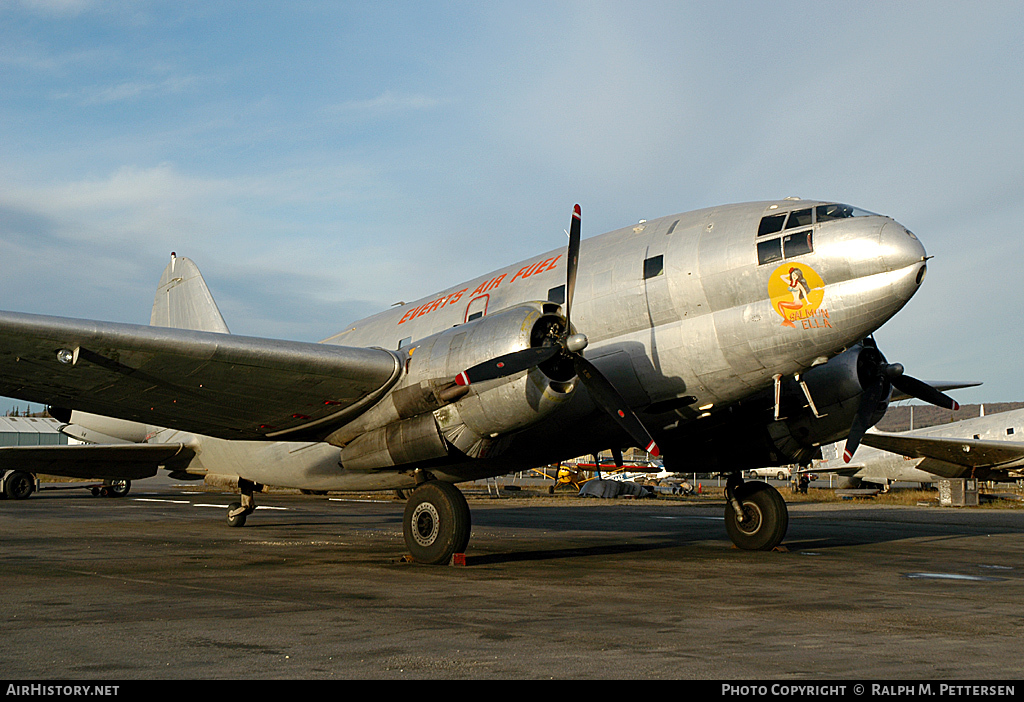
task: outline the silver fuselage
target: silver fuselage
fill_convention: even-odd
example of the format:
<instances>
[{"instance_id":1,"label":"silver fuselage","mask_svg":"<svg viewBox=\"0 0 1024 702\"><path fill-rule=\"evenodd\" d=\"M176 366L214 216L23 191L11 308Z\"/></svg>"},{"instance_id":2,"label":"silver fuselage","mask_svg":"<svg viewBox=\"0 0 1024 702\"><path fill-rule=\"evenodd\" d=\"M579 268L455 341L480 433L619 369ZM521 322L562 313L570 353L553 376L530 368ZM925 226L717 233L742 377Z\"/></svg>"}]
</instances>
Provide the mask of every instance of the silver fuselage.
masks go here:
<instances>
[{"instance_id":1,"label":"silver fuselage","mask_svg":"<svg viewBox=\"0 0 1024 702\"><path fill-rule=\"evenodd\" d=\"M925 272L925 250L916 237L889 217L874 215L819 222L796 230L758 236L759 223L764 216L811 208L826 203L787 200L716 207L647 221L582 241L572 316L572 325L590 339L585 353L636 410L682 401L687 412L672 410L645 417L656 440L671 445L672 431L728 409L734 403L770 388L776 376L790 376L821 364L867 336L894 315L918 289ZM384 348L394 352L405 369L391 393L422 380L418 371L456 375L448 332L457 326L470 331L497 313L527 303L551 306L563 301L556 290L566 282L565 250L557 248L354 323L323 343ZM256 482L314 489L406 488L414 483L410 470L355 472L338 467L338 448L327 443L226 441L152 428L150 441L187 441L198 446L194 469L236 474ZM624 445L628 440L578 385L568 389L560 406L543 420L513 433L499 456L432 464L429 469L440 478L456 481L501 474ZM765 262L759 261L759 245L792 236L813 243L807 251ZM517 342L504 333L475 339L477 362L515 350ZM444 337L444 356L435 348Z\"/></svg>"}]
</instances>

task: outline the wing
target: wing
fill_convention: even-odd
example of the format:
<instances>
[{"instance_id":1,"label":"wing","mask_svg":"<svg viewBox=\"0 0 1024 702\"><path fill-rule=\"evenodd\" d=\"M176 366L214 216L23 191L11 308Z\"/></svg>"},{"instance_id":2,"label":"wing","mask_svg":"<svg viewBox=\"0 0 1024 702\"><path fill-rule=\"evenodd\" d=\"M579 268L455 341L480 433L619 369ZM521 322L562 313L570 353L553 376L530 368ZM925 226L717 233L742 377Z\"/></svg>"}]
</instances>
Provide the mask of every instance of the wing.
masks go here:
<instances>
[{"instance_id":1,"label":"wing","mask_svg":"<svg viewBox=\"0 0 1024 702\"><path fill-rule=\"evenodd\" d=\"M1016 442L951 438L889 435L869 432L864 435L863 444L913 458L925 458L931 460L918 465L919 468L944 475L944 473L933 469L931 461L935 461L974 469L985 468L1006 468L1024 464L1024 443Z\"/></svg>"},{"instance_id":2,"label":"wing","mask_svg":"<svg viewBox=\"0 0 1024 702\"><path fill-rule=\"evenodd\" d=\"M0 467L38 473L86 479L141 479L155 475L160 465L172 469L185 467L195 454L193 449L180 443L170 444L67 445L0 447Z\"/></svg>"},{"instance_id":3,"label":"wing","mask_svg":"<svg viewBox=\"0 0 1024 702\"><path fill-rule=\"evenodd\" d=\"M228 439L318 440L375 403L399 377L401 366L397 356L385 350L266 339L218 333L0 312L0 395Z\"/></svg>"}]
</instances>

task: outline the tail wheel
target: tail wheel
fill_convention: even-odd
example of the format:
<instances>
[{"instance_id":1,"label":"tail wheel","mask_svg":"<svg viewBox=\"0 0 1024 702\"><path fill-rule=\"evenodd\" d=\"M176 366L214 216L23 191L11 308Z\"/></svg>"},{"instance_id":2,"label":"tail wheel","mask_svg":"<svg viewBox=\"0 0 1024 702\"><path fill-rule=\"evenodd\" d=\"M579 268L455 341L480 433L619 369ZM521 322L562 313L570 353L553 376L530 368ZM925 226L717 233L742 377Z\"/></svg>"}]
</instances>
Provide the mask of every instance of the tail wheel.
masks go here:
<instances>
[{"instance_id":1,"label":"tail wheel","mask_svg":"<svg viewBox=\"0 0 1024 702\"><path fill-rule=\"evenodd\" d=\"M432 564L447 564L455 553L464 553L470 537L471 523L469 506L460 490L450 483L432 480L417 488L407 502L404 514L404 539L410 553L417 562Z\"/></svg>"},{"instance_id":2,"label":"tail wheel","mask_svg":"<svg viewBox=\"0 0 1024 702\"><path fill-rule=\"evenodd\" d=\"M743 483L735 489L734 494L742 509L745 518L740 522L732 506L727 504L725 510L726 531L735 545L743 550L771 550L781 543L788 529L788 510L784 500L775 488L763 482L752 481Z\"/></svg>"},{"instance_id":3,"label":"tail wheel","mask_svg":"<svg viewBox=\"0 0 1024 702\"><path fill-rule=\"evenodd\" d=\"M242 510L242 506L240 502L234 502L229 505L227 520L229 526L234 527L244 527L248 513L249 512Z\"/></svg>"},{"instance_id":4,"label":"tail wheel","mask_svg":"<svg viewBox=\"0 0 1024 702\"><path fill-rule=\"evenodd\" d=\"M131 487L131 481L127 479L112 480L109 485L105 487L105 496L117 498L126 496L129 492Z\"/></svg>"}]
</instances>

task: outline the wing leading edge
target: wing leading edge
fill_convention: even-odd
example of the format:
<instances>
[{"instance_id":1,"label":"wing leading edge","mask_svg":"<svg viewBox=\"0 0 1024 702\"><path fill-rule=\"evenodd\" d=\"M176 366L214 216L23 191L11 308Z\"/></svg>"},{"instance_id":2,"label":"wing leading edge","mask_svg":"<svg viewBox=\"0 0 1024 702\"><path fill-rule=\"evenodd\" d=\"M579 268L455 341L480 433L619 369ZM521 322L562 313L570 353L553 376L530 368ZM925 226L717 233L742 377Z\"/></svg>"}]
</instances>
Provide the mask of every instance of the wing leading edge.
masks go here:
<instances>
[{"instance_id":1,"label":"wing leading edge","mask_svg":"<svg viewBox=\"0 0 1024 702\"><path fill-rule=\"evenodd\" d=\"M1024 464L1024 444L1015 442L952 438L901 436L868 432L864 437L863 444L909 457L927 459L917 467L944 477L962 477L965 469L992 469L1013 468Z\"/></svg>"},{"instance_id":2,"label":"wing leading edge","mask_svg":"<svg viewBox=\"0 0 1024 702\"><path fill-rule=\"evenodd\" d=\"M398 378L402 368L396 355L380 348L357 348L167 328L4 312L0 312L0 395L228 439L318 440L374 404Z\"/></svg>"}]
</instances>

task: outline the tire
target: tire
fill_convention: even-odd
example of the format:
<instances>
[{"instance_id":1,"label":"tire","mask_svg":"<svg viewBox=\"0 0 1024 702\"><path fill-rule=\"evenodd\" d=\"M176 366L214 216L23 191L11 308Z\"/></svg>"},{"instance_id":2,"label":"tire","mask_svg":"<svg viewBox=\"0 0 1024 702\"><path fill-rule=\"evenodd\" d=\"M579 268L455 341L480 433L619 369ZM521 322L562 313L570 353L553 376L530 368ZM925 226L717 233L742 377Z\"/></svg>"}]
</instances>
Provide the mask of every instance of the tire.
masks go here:
<instances>
[{"instance_id":1,"label":"tire","mask_svg":"<svg viewBox=\"0 0 1024 702\"><path fill-rule=\"evenodd\" d=\"M788 510L784 500L775 488L763 482L745 482L735 489L735 495L747 517L743 524L738 523L733 507L727 503L725 510L726 531L733 542L739 549L767 551L771 550L781 543L788 528Z\"/></svg>"},{"instance_id":2,"label":"tire","mask_svg":"<svg viewBox=\"0 0 1024 702\"><path fill-rule=\"evenodd\" d=\"M234 510L242 508L240 501L229 504L227 522L230 527L243 527L246 521L247 512L243 512L233 517L231 515Z\"/></svg>"},{"instance_id":3,"label":"tire","mask_svg":"<svg viewBox=\"0 0 1024 702\"><path fill-rule=\"evenodd\" d=\"M434 480L421 485L413 492L406 505L403 521L403 529L405 542L413 559L421 563L436 565L449 563L453 554L464 552L470 538L471 524L469 507L463 494L452 484Z\"/></svg>"},{"instance_id":4,"label":"tire","mask_svg":"<svg viewBox=\"0 0 1024 702\"><path fill-rule=\"evenodd\" d=\"M4 484L4 494L9 499L15 500L26 499L34 492L35 484L33 476L29 473L22 471L12 471L7 477Z\"/></svg>"},{"instance_id":5,"label":"tire","mask_svg":"<svg viewBox=\"0 0 1024 702\"><path fill-rule=\"evenodd\" d=\"M131 481L126 479L120 480L113 480L110 485L105 487L105 496L107 497L120 498L125 496L129 493L131 486Z\"/></svg>"},{"instance_id":6,"label":"tire","mask_svg":"<svg viewBox=\"0 0 1024 702\"><path fill-rule=\"evenodd\" d=\"M781 481L786 479L786 477L785 473L781 471L777 473L777 479Z\"/></svg>"}]
</instances>

